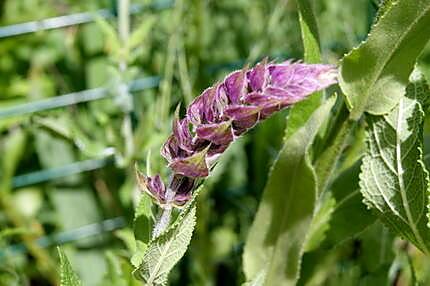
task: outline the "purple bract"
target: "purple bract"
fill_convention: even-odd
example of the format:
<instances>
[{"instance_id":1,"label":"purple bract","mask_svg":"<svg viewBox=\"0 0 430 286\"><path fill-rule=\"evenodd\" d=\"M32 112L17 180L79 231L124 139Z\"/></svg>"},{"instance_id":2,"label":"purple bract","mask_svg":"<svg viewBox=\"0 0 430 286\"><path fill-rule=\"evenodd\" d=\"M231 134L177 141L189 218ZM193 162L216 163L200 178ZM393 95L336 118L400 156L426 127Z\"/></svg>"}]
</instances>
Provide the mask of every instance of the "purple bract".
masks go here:
<instances>
[{"instance_id":1,"label":"purple bract","mask_svg":"<svg viewBox=\"0 0 430 286\"><path fill-rule=\"evenodd\" d=\"M168 162L168 166L173 172L172 179L167 188L159 176L148 177L138 173L139 182L156 200L161 205L172 204L176 206L181 206L189 200L196 185L196 180L208 176L217 159L236 138L254 126L274 113L304 99L309 95L336 83L337 70L332 65L316 64L308 64L288 61L278 64L262 61L251 69L244 69L232 72L222 81L204 91L200 96L196 97L187 109L185 118L180 119L178 109L172 127L173 131L162 148L161 153ZM173 194L171 198L167 197L169 193ZM168 187L172 192L167 192Z\"/></svg>"}]
</instances>

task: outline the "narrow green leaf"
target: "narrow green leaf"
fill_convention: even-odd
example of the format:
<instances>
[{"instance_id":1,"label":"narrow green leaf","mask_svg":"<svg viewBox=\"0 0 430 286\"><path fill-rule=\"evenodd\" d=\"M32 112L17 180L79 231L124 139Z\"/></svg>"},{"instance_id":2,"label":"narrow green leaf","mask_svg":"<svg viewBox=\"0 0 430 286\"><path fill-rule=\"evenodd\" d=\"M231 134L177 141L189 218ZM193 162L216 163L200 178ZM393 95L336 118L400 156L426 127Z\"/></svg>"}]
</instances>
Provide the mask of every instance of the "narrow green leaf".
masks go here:
<instances>
[{"instance_id":1,"label":"narrow green leaf","mask_svg":"<svg viewBox=\"0 0 430 286\"><path fill-rule=\"evenodd\" d=\"M313 10L312 4L310 0L296 0L298 8L302 39L304 48L304 61L308 63L317 63L321 62L321 56L317 23ZM303 126L315 109L321 104L322 93L321 91L313 94L307 100L297 103L289 112L286 132L286 136L289 137L302 126Z\"/></svg>"},{"instance_id":2,"label":"narrow green leaf","mask_svg":"<svg viewBox=\"0 0 430 286\"><path fill-rule=\"evenodd\" d=\"M319 40L319 35L318 31L317 22L314 14L311 0L296 0L298 8L300 25L301 29L301 33L304 49L304 58L305 62L310 63L319 63L321 60L321 56Z\"/></svg>"},{"instance_id":3,"label":"narrow green leaf","mask_svg":"<svg viewBox=\"0 0 430 286\"><path fill-rule=\"evenodd\" d=\"M422 104L426 102L430 95L428 87L423 79L419 77L414 79L408 86L405 95L400 100L399 104L389 113L383 116L365 116L368 125L366 137L367 143L367 150L363 162L360 177L360 187L367 204L376 209L385 223L394 231L410 241L425 253L430 255L430 232L427 226L427 212L429 185L429 176L422 160L423 140L423 127L424 115Z\"/></svg>"},{"instance_id":4,"label":"narrow green leaf","mask_svg":"<svg viewBox=\"0 0 430 286\"><path fill-rule=\"evenodd\" d=\"M309 158L309 149L319 129L328 116L336 98L332 96L326 103L316 110L305 125L289 138L288 137L273 166L257 213L250 230L246 243L243 257L245 274L248 281L253 281L262 270L266 270L265 285L290 285L294 284L298 276L305 238L308 232L314 209L316 190L316 180L314 171Z\"/></svg>"},{"instance_id":5,"label":"narrow green leaf","mask_svg":"<svg viewBox=\"0 0 430 286\"><path fill-rule=\"evenodd\" d=\"M403 95L403 91L408 82L408 78L413 69L416 59L430 38L428 31L430 24L430 0L402 0L390 4L379 20L372 28L367 40L343 58L340 70L340 85L352 110L352 118L357 119L365 111L375 115L385 114L395 107Z\"/></svg>"},{"instance_id":6,"label":"narrow green leaf","mask_svg":"<svg viewBox=\"0 0 430 286\"><path fill-rule=\"evenodd\" d=\"M59 255L60 261L60 286L82 286L82 284L79 278L75 272L73 270L69 261L67 257L60 247L56 247Z\"/></svg>"},{"instance_id":7,"label":"narrow green leaf","mask_svg":"<svg viewBox=\"0 0 430 286\"><path fill-rule=\"evenodd\" d=\"M25 150L27 139L27 133L23 130L20 127L10 132L9 136L5 137L0 143L0 150L2 155L0 168L0 194L2 193L9 192L11 185L11 180L17 168L21 158L23 155Z\"/></svg>"},{"instance_id":8,"label":"narrow green leaf","mask_svg":"<svg viewBox=\"0 0 430 286\"><path fill-rule=\"evenodd\" d=\"M196 213L195 198L198 193L196 190L193 200L188 203L182 211L174 223L163 233L150 242L145 252L142 263L136 271L136 275L138 279L145 281L146 285L150 286L154 285L166 285L168 276L172 269L185 253L191 240L196 220Z\"/></svg>"},{"instance_id":9,"label":"narrow green leaf","mask_svg":"<svg viewBox=\"0 0 430 286\"><path fill-rule=\"evenodd\" d=\"M327 195L324 199L323 197L321 204L317 210L312 221L304 248L305 252L309 252L319 247L319 246L324 240L326 236L326 233L330 227L330 221L336 202L331 195Z\"/></svg>"},{"instance_id":10,"label":"narrow green leaf","mask_svg":"<svg viewBox=\"0 0 430 286\"><path fill-rule=\"evenodd\" d=\"M127 47L129 51L130 51L135 48L146 40L146 38L154 24L156 19L156 18L151 16L149 17L148 17L143 21L141 23L133 32L130 36L130 38L127 44Z\"/></svg>"},{"instance_id":11,"label":"narrow green leaf","mask_svg":"<svg viewBox=\"0 0 430 286\"><path fill-rule=\"evenodd\" d=\"M342 124L335 137L328 148L321 154L315 164L315 167L318 178L318 192L323 193L326 189L329 184L335 170L338 162L343 150L344 150L349 139L349 135L355 126L355 121L348 119L346 119Z\"/></svg>"}]
</instances>

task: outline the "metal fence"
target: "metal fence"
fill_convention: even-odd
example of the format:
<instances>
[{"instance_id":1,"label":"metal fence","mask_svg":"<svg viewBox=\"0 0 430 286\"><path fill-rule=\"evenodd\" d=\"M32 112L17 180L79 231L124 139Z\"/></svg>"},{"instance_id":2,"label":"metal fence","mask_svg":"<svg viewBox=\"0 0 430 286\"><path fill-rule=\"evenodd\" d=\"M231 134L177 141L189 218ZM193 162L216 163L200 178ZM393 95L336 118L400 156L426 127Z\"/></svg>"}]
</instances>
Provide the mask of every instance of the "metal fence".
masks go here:
<instances>
[{"instance_id":1,"label":"metal fence","mask_svg":"<svg viewBox=\"0 0 430 286\"><path fill-rule=\"evenodd\" d=\"M95 88L34 101L0 109L0 120L11 117L33 114L39 112L107 98L112 96L107 87ZM116 16L116 9L101 9L94 12L85 12L24 23L0 27L0 40L10 37L14 37L31 33L61 28L93 22L98 17L108 19ZM52 181L56 179L102 168L114 162L112 153L105 157L75 162L59 167L41 170L16 176L12 179L12 187L17 188ZM125 226L127 221L122 217L115 217L96 223L39 238L35 242L41 247L47 247L68 242L73 242L88 237L116 230ZM128 83L128 92L135 92L158 87L161 80L161 76L151 76L138 79ZM173 1L157 1L149 5L131 5L129 13L133 15L146 10L159 11L173 7ZM13 255L19 253L25 253L28 249L22 244L17 244L0 251L0 259L8 255ZM224 69L231 69L243 65L244 59L239 61L208 67L206 71L212 73Z\"/></svg>"},{"instance_id":2,"label":"metal fence","mask_svg":"<svg viewBox=\"0 0 430 286\"><path fill-rule=\"evenodd\" d=\"M0 40L36 32L61 28L93 22L98 18L112 18L116 16L116 9L101 9L96 11L79 13L23 23L0 27ZM46 99L34 101L0 109L0 120L5 118L35 113L51 109L65 107L81 103L98 100L112 96L107 87L100 87L62 95ZM54 180L59 178L102 168L114 162L111 154L104 158L100 158L70 163L66 165L54 168L42 170L15 176L12 180L12 188L18 188ZM35 242L41 247L48 247L54 245L76 241L88 237L115 230L125 226L127 221L122 217L115 217L92 224L83 226L77 228L38 238ZM128 88L129 92L135 92L157 87L160 82L160 76L152 76L134 80L128 84ZM140 12L151 10L152 11L159 11L173 7L173 1L165 1L161 0L147 5L131 5L129 11L130 15L134 15ZM27 250L24 244L14 244L0 251L0 259L8 255L13 255L19 253L25 253Z\"/></svg>"}]
</instances>

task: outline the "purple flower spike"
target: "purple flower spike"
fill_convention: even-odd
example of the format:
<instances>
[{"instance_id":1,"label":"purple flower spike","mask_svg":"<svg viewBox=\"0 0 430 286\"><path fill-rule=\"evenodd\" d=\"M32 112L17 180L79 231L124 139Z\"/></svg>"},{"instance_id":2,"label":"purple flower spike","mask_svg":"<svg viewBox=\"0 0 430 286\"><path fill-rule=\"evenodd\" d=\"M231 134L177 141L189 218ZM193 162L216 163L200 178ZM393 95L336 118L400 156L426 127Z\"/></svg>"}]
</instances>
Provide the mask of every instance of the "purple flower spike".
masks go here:
<instances>
[{"instance_id":1,"label":"purple flower spike","mask_svg":"<svg viewBox=\"0 0 430 286\"><path fill-rule=\"evenodd\" d=\"M319 64L312 65L300 63L286 62L278 65L272 64L268 67L272 86L286 90L295 97L302 99L308 95L316 91L324 88L332 84L336 83L337 72L332 66Z\"/></svg>"},{"instance_id":2,"label":"purple flower spike","mask_svg":"<svg viewBox=\"0 0 430 286\"><path fill-rule=\"evenodd\" d=\"M190 104L186 111L186 118L179 119L179 109L177 109L173 125L173 131L162 148L161 153L167 160L172 171L172 179L166 189L158 175L152 178L143 177L139 179L151 195L161 204L168 203L179 207L186 203L190 198L198 180L207 176L216 163L219 157L237 137L243 134L258 123L278 111L288 107L304 99L311 94L327 87L337 82L337 71L334 66L321 64L310 64L288 61L278 64L265 60L250 69L246 68L233 72L226 76L224 80L207 89ZM165 198L166 190L171 191L175 194L172 198Z\"/></svg>"}]
</instances>

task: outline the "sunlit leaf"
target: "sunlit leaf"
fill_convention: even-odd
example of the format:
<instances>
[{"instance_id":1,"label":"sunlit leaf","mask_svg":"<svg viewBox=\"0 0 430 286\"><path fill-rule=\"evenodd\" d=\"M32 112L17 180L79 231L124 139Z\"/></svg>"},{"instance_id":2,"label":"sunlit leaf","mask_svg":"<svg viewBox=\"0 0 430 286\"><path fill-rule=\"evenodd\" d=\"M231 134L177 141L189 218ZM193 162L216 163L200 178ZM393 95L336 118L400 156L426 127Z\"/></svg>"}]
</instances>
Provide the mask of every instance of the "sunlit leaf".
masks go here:
<instances>
[{"instance_id":1,"label":"sunlit leaf","mask_svg":"<svg viewBox=\"0 0 430 286\"><path fill-rule=\"evenodd\" d=\"M330 113L335 100L334 96L318 109L314 113L305 125L289 138L285 142L276 162L273 166L258 210L247 239L243 256L244 270L247 281L253 281L262 270L266 269L265 285L293 285L297 279L306 235L307 235L313 215L316 193L316 177L308 153L313 140L322 124Z\"/></svg>"},{"instance_id":2,"label":"sunlit leaf","mask_svg":"<svg viewBox=\"0 0 430 286\"><path fill-rule=\"evenodd\" d=\"M58 246L57 250L59 255L60 261L60 286L82 286L82 284L79 278L75 272L74 272L70 263L67 257L63 251Z\"/></svg>"},{"instance_id":3,"label":"sunlit leaf","mask_svg":"<svg viewBox=\"0 0 430 286\"><path fill-rule=\"evenodd\" d=\"M428 31L430 24L430 0L403 0L401 1L392 1L378 21L372 28L367 40L343 58L340 71L340 85L345 94L353 113L353 117L357 118L361 116L362 112L366 111L372 114L383 114L388 112L396 106L403 94L403 90L408 82L408 78L413 69L416 59L430 38Z\"/></svg>"},{"instance_id":4,"label":"sunlit leaf","mask_svg":"<svg viewBox=\"0 0 430 286\"><path fill-rule=\"evenodd\" d=\"M429 185L429 176L423 162L422 152L423 148L423 126L424 114L422 105L428 100L430 93L427 85L421 77L416 76L408 86L405 95L391 112L383 116L366 116L367 126L367 151L363 160L362 171L360 175L360 187L366 203L380 214L381 219L394 231L410 241L425 253L430 255L430 232L427 226L427 212Z\"/></svg>"}]
</instances>

